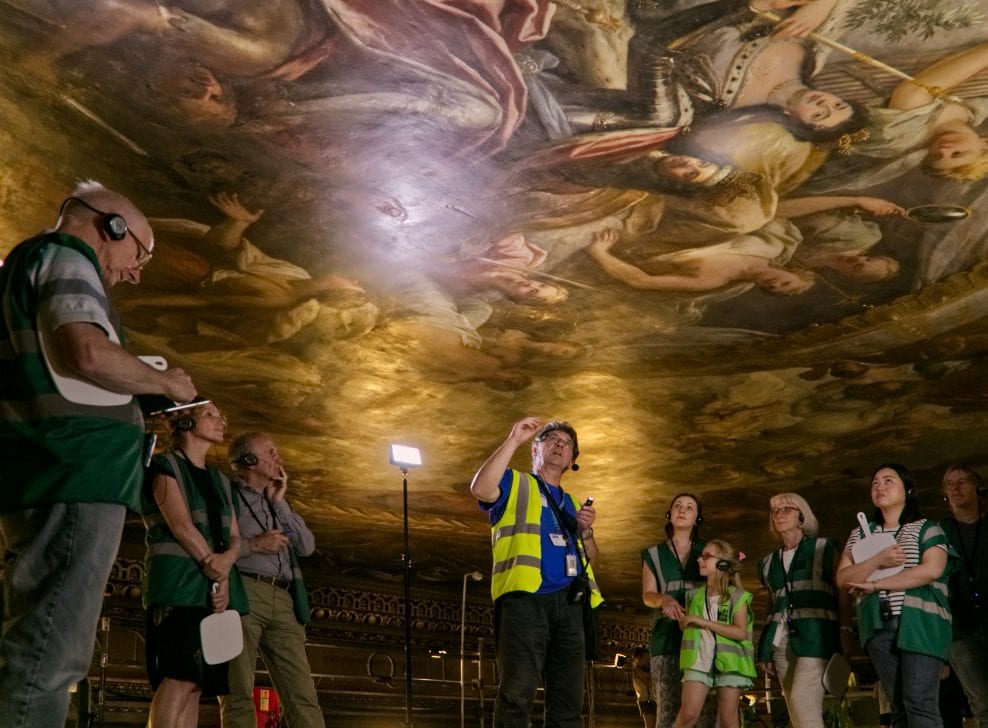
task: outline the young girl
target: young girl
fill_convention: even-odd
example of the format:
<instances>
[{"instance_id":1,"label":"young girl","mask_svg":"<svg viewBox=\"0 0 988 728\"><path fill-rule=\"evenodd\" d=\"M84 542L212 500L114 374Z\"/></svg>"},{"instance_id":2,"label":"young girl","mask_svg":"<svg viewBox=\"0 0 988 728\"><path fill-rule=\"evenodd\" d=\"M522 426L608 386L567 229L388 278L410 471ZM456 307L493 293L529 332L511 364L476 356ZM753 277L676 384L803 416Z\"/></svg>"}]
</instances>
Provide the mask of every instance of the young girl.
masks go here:
<instances>
[{"instance_id":1,"label":"young girl","mask_svg":"<svg viewBox=\"0 0 988 728\"><path fill-rule=\"evenodd\" d=\"M693 728L698 718L711 686L717 690L719 728L738 728L738 701L740 693L753 685L752 678L756 677L752 636L753 616L750 609L752 594L742 588L739 575L741 564L736 550L724 540L712 540L707 543L698 559L700 575L706 578L706 585L698 589L688 601L687 614L679 621L684 631L680 662L684 674L681 707L673 728Z\"/></svg>"}]
</instances>

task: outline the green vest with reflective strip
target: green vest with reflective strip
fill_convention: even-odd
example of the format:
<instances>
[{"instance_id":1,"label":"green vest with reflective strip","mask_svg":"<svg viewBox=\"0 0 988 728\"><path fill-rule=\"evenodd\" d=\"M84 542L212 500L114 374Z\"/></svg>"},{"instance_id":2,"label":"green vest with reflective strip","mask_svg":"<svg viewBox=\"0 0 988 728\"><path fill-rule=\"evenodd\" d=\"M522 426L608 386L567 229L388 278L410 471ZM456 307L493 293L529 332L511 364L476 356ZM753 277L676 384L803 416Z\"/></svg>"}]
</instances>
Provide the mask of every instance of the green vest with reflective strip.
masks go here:
<instances>
[{"instance_id":1,"label":"green vest with reflective strip","mask_svg":"<svg viewBox=\"0 0 988 728\"><path fill-rule=\"evenodd\" d=\"M928 655L947 662L952 639L952 617L949 605L947 580L954 567L957 556L950 546L943 530L932 520L924 519L919 534L920 560L927 549L945 545L948 550L948 562L940 578L926 585L906 590L896 638L896 646L903 651ZM862 645L866 645L883 626L879 604L880 592L872 592L857 603L858 626Z\"/></svg>"},{"instance_id":2,"label":"green vest with reflective strip","mask_svg":"<svg viewBox=\"0 0 988 728\"><path fill-rule=\"evenodd\" d=\"M705 544L693 542L683 568L668 542L651 547L641 552L643 561L655 577L659 593L674 598L684 607L687 592L701 586L705 580L699 574L697 560ZM665 616L660 608L653 609L649 651L652 656L678 654L681 646L682 632L677 622Z\"/></svg>"},{"instance_id":3,"label":"green vest with reflective strip","mask_svg":"<svg viewBox=\"0 0 988 728\"><path fill-rule=\"evenodd\" d=\"M18 244L0 267L0 424L0 513L63 502L94 502L122 504L136 511L140 509L141 457L144 435L143 418L136 404L97 406L72 403L58 393L41 351L38 327L39 302L56 296L82 293L99 301L108 321L117 322L101 281L97 290L89 277L50 280L43 291L36 288L33 273L54 247L73 249L91 263L97 280L102 272L94 250L75 236L50 232ZM123 340L121 328L115 325L119 339Z\"/></svg>"},{"instance_id":4,"label":"green vest with reflective strip","mask_svg":"<svg viewBox=\"0 0 988 728\"><path fill-rule=\"evenodd\" d=\"M714 633L714 655L703 655L701 647L703 628L691 625L684 630L680 658L680 668L685 671L689 669L707 673L730 673L752 678L756 677L754 661L753 630L753 616L751 608L752 593L730 585L728 599L720 601L716 621L726 624L732 624L737 610L742 606L747 606L747 634L744 640L735 641ZM706 586L701 586L688 601L687 614L707 618L706 603Z\"/></svg>"},{"instance_id":5,"label":"green vest with reflective strip","mask_svg":"<svg viewBox=\"0 0 988 728\"><path fill-rule=\"evenodd\" d=\"M530 474L511 469L512 483L508 499L501 517L491 528L493 551L492 583L491 590L494 601L508 593L517 591L536 593L542 584L541 561L542 502L537 480ZM604 600L594 577L592 568L588 562L586 567L591 589L591 607L596 607ZM566 494L578 510L581 504L572 495ZM580 551L581 558L585 559L582 542L578 540L577 547Z\"/></svg>"},{"instance_id":6,"label":"green vest with reflective strip","mask_svg":"<svg viewBox=\"0 0 988 728\"><path fill-rule=\"evenodd\" d=\"M797 546L787 575L783 567L781 552L777 551L764 558L759 564L760 582L769 592L769 614L759 640L758 662L772 662L773 645L778 631L789 629L786 620L791 615L795 632L788 637L795 656L826 658L839 651L839 619L837 593L834 581L834 565L838 547L834 540L804 537Z\"/></svg>"},{"instance_id":7,"label":"green vest with reflective strip","mask_svg":"<svg viewBox=\"0 0 988 728\"><path fill-rule=\"evenodd\" d=\"M146 538L147 550L143 597L145 607L156 605L210 607L209 595L211 584L202 572L199 565L175 538L154 501L149 482L147 486L143 517L147 531ZM207 499L219 508L224 541L229 541L231 522L237 515L229 480L218 470L210 467L211 487L209 494L201 492L193 480L187 461L173 453L154 456L155 460L173 474L182 492L193 523L212 550L217 551L217 545L213 543L209 521ZM248 613L248 601L239 573L235 565L230 571L229 608L244 614Z\"/></svg>"}]
</instances>

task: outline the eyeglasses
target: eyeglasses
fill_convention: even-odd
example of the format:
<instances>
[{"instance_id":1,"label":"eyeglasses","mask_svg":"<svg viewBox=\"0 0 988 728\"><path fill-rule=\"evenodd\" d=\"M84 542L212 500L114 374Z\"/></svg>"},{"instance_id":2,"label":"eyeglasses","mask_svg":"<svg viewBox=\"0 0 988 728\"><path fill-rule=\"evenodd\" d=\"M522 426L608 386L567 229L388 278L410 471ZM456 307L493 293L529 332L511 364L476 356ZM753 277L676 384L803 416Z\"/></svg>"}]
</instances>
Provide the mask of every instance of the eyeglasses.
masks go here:
<instances>
[{"instance_id":1,"label":"eyeglasses","mask_svg":"<svg viewBox=\"0 0 988 728\"><path fill-rule=\"evenodd\" d=\"M563 447L574 448L574 444L571 440L553 436L549 436L542 439L541 442L546 442L553 446L559 445Z\"/></svg>"},{"instance_id":2,"label":"eyeglasses","mask_svg":"<svg viewBox=\"0 0 988 728\"><path fill-rule=\"evenodd\" d=\"M702 552L699 557L699 558L704 560L720 558L714 554L707 552Z\"/></svg>"},{"instance_id":3,"label":"eyeglasses","mask_svg":"<svg viewBox=\"0 0 988 728\"><path fill-rule=\"evenodd\" d=\"M782 506L770 509L773 515L786 515L793 512L799 512L799 508L791 506Z\"/></svg>"},{"instance_id":4,"label":"eyeglasses","mask_svg":"<svg viewBox=\"0 0 988 728\"><path fill-rule=\"evenodd\" d=\"M137 244L138 248L138 254L136 260L137 268L142 269L149 263L153 256L152 252L128 226L127 231Z\"/></svg>"}]
</instances>

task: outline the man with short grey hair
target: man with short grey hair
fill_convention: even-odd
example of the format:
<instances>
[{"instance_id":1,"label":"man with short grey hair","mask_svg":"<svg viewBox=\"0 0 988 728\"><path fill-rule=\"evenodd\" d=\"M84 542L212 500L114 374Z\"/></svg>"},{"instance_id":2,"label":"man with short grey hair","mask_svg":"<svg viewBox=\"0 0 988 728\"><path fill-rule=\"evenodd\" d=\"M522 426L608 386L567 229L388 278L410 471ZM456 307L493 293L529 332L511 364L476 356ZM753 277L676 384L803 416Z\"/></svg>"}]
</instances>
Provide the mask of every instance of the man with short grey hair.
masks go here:
<instances>
[{"instance_id":1,"label":"man with short grey hair","mask_svg":"<svg viewBox=\"0 0 988 728\"><path fill-rule=\"evenodd\" d=\"M578 469L579 446L575 429L565 421L544 422L536 417L527 417L515 423L507 437L475 474L470 490L490 519L493 547L492 594L495 604L495 638L500 681L494 708L494 728L528 728L538 684L543 680L545 696L545 725L555 728L582 728L585 664L585 606L596 607L603 601L590 565L598 553L592 526L596 517L591 498L582 502L559 485L564 472ZM516 450L531 438L532 469L528 474L509 467Z\"/></svg>"},{"instance_id":2,"label":"man with short grey hair","mask_svg":"<svg viewBox=\"0 0 988 728\"><path fill-rule=\"evenodd\" d=\"M297 561L297 556L309 556L315 549L314 536L300 515L294 512L285 497L288 489L288 478L279 452L271 437L261 432L250 432L238 436L231 444L228 457L236 472L234 489L240 509L238 521L241 538L241 557L236 563L248 595L250 613L242 618L244 650L229 666L229 695L219 697L223 728L253 728L256 719L252 697L257 656L260 651L285 710L288 727L293 728L324 728L324 722L305 649L305 625L309 620L309 608L305 585Z\"/></svg>"}]
</instances>

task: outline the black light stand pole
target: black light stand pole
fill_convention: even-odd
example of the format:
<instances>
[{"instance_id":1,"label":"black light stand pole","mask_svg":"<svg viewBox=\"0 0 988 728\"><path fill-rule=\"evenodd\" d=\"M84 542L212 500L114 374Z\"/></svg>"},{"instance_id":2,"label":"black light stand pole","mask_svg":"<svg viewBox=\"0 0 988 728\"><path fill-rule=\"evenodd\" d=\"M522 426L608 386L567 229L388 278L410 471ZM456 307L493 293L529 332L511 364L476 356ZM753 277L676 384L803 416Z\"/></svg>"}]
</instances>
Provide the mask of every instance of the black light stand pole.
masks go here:
<instances>
[{"instance_id":1,"label":"black light stand pole","mask_svg":"<svg viewBox=\"0 0 988 728\"><path fill-rule=\"evenodd\" d=\"M405 694L406 705L405 710L405 728L413 728L412 715L412 668L411 645L411 596L410 592L411 566L409 547L409 523L407 467L402 466L400 469L402 474L403 488L403 517L404 539L403 543L404 585L405 668L406 677Z\"/></svg>"}]
</instances>

